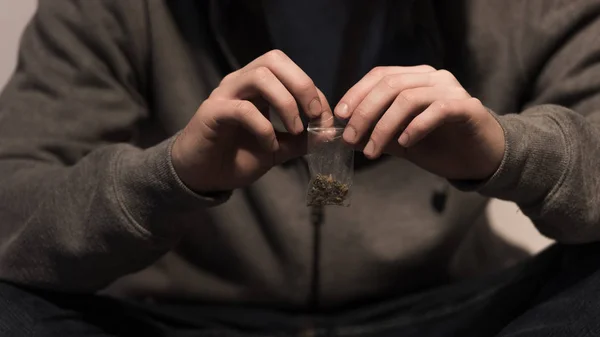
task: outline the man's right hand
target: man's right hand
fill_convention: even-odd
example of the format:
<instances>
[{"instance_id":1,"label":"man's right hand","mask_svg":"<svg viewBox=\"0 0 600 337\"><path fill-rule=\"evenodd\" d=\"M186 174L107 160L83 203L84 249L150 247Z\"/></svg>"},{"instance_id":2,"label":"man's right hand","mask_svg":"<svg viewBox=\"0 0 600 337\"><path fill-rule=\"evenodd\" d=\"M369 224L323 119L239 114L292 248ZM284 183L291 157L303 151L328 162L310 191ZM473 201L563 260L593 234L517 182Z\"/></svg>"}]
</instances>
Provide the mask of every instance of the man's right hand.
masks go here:
<instances>
[{"instance_id":1,"label":"man's right hand","mask_svg":"<svg viewBox=\"0 0 600 337\"><path fill-rule=\"evenodd\" d=\"M300 116L299 105L309 118L318 117L326 105L326 100L311 80L290 58L280 51L275 50L264 54L241 69L226 76L220 84L202 104L188 124L175 141L172 151L172 162L179 177L190 189L199 192L210 192L228 190L246 186L258 179L272 167L292 158L306 154L306 139L301 135L304 129ZM268 118L269 105L277 112L289 133L276 132Z\"/></svg>"}]
</instances>

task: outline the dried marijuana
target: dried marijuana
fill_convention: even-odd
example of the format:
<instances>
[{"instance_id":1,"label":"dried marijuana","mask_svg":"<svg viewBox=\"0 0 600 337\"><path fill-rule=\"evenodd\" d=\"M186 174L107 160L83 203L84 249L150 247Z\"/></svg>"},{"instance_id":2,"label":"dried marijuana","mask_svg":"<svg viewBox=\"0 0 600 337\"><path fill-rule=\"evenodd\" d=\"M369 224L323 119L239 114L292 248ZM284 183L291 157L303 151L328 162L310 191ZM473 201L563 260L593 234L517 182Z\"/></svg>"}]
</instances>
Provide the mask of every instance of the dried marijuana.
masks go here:
<instances>
[{"instance_id":1,"label":"dried marijuana","mask_svg":"<svg viewBox=\"0 0 600 337\"><path fill-rule=\"evenodd\" d=\"M317 174L313 180L308 192L308 205L311 206L338 205L344 205L349 189L348 185L334 179L332 175Z\"/></svg>"}]
</instances>

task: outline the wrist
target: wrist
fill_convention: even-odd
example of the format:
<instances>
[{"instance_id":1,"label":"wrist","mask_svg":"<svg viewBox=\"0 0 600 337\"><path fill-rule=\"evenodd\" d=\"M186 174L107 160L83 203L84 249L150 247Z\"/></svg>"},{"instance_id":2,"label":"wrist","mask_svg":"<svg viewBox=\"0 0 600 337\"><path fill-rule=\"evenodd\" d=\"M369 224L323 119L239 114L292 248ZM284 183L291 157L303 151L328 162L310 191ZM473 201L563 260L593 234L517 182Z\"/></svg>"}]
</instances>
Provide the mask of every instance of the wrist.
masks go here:
<instances>
[{"instance_id":1,"label":"wrist","mask_svg":"<svg viewBox=\"0 0 600 337\"><path fill-rule=\"evenodd\" d=\"M489 132L490 137L488 141L490 145L490 153L488 160L486 173L480 180L489 180L500 168L504 158L506 154L506 137L504 129L497 118L496 114L490 113L494 118L490 120L490 128L491 132Z\"/></svg>"},{"instance_id":2,"label":"wrist","mask_svg":"<svg viewBox=\"0 0 600 337\"><path fill-rule=\"evenodd\" d=\"M521 114L511 114L500 116L494 115L504 130L505 138L505 152L499 167L489 179L482 181L452 181L456 188L466 191L476 191L486 196L513 201L521 206L526 205L531 207L541 201L558 184L568 168L569 158L566 141L559 124L556 120L569 114L569 110L556 106L545 105L532 107Z\"/></svg>"},{"instance_id":3,"label":"wrist","mask_svg":"<svg viewBox=\"0 0 600 337\"><path fill-rule=\"evenodd\" d=\"M172 145L170 153L170 162L176 177L177 177L181 184L195 194L203 196L219 196L230 192L219 188L213 184L211 184L211 176L198 167L202 167L188 158L195 158L189 151L185 150L190 148L184 135L185 130L175 136Z\"/></svg>"},{"instance_id":4,"label":"wrist","mask_svg":"<svg viewBox=\"0 0 600 337\"><path fill-rule=\"evenodd\" d=\"M213 197L199 195L190 190L179 178L175 172L170 159L173 138L143 150L133 146L123 144L112 166L112 189L115 195L114 199L132 224L157 237L166 238L175 238L182 233L182 222L173 223L173 219L188 212L217 205L225 201L228 195Z\"/></svg>"}]
</instances>

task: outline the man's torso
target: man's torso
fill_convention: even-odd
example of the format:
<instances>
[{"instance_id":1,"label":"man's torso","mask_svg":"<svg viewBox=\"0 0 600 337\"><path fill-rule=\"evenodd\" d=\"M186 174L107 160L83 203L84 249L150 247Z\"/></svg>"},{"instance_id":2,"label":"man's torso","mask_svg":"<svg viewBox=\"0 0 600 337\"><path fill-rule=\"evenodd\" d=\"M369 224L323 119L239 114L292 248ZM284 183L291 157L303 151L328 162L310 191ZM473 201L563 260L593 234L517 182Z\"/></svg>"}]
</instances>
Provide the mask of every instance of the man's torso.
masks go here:
<instances>
[{"instance_id":1,"label":"man's torso","mask_svg":"<svg viewBox=\"0 0 600 337\"><path fill-rule=\"evenodd\" d=\"M349 208L326 208L320 232L319 276L321 303L330 306L382 297L392 293L404 293L500 269L513 262L513 250L489 232L483 211L487 202L483 197L450 189L442 195L442 207L433 201L446 186L446 182L403 160L387 158L377 163L358 169L354 178L352 204ZM176 248L150 268L117 281L107 292L118 295L143 295L188 298L222 302L259 302L291 307L303 307L308 299L313 277L314 228L310 220L311 210L305 206L305 191L309 176L300 163L274 168L252 186L235 192L227 203L205 211ZM150 84L152 120L140 130L140 145L174 134L182 128L226 72L230 70L223 46L237 26L222 22L208 11L181 1L165 2L149 2L148 13L152 80ZM435 34L441 44L438 57L442 66L453 72L469 92L499 114L517 112L523 95L521 74L511 65L517 60L511 55L515 20L511 24L517 4L491 1L465 1L454 3L451 8L436 4L436 16L427 16L435 25L418 20L414 34ZM257 43L258 48L238 57L243 63L269 44ZM382 64L407 65L401 59L395 64L394 53L389 52ZM243 48L248 42L245 36L232 50ZM214 32L225 27L225 32Z\"/></svg>"}]
</instances>

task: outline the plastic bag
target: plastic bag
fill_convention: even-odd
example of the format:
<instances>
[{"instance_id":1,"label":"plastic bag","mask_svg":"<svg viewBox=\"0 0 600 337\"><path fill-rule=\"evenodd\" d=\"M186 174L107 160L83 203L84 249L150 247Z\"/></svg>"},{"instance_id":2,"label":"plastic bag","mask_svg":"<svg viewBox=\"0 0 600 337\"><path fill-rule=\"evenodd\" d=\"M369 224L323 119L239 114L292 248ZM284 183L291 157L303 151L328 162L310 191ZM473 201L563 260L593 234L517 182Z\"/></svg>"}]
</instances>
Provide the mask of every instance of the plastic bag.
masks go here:
<instances>
[{"instance_id":1,"label":"plastic bag","mask_svg":"<svg viewBox=\"0 0 600 337\"><path fill-rule=\"evenodd\" d=\"M351 189L353 181L354 167L354 151L343 141L342 136L345 126L332 116L328 115L323 119L313 120L308 123L308 145L306 158L309 166L310 178L307 191L306 202L307 206L324 206L328 205L345 206L350 206Z\"/></svg>"}]
</instances>

